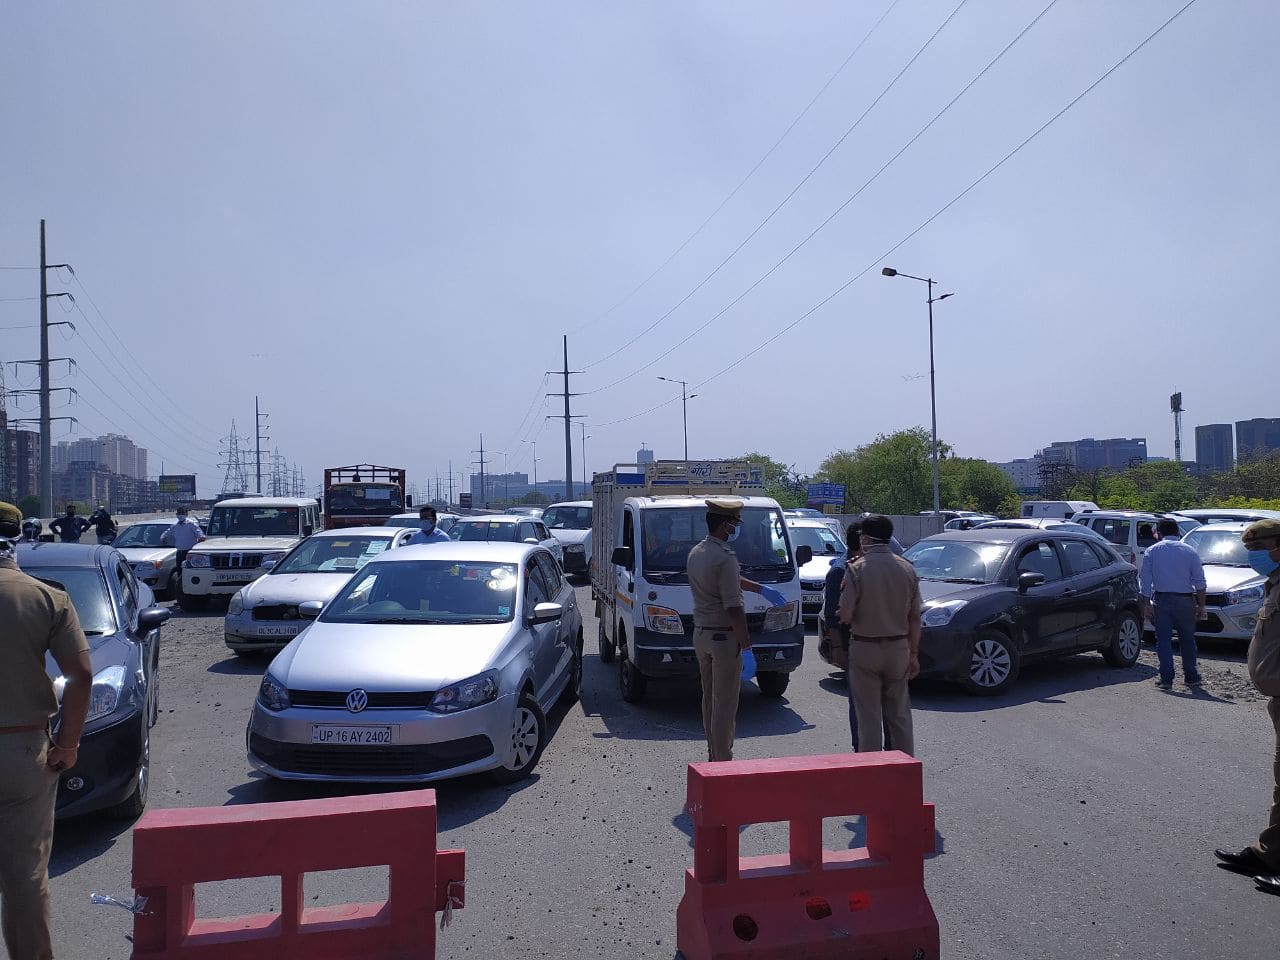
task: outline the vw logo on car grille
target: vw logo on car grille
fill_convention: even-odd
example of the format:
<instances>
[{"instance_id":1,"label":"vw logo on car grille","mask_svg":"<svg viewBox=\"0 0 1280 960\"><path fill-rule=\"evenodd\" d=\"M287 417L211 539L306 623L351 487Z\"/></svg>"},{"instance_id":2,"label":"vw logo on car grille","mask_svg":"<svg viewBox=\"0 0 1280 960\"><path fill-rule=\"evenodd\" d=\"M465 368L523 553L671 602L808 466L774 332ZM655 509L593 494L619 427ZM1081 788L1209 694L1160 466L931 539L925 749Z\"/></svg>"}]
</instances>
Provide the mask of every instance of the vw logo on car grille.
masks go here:
<instances>
[{"instance_id":1,"label":"vw logo on car grille","mask_svg":"<svg viewBox=\"0 0 1280 960\"><path fill-rule=\"evenodd\" d=\"M364 710L368 705L368 694L362 689L355 689L350 692L346 699L346 706L350 713L358 713Z\"/></svg>"}]
</instances>

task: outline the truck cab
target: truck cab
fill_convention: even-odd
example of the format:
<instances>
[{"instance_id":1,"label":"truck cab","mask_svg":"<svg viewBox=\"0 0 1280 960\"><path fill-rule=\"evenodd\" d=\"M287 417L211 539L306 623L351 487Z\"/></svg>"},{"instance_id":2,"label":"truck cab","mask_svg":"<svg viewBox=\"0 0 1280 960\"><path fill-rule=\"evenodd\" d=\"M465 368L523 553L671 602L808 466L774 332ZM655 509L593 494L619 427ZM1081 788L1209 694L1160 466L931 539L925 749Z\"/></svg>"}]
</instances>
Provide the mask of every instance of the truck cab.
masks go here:
<instances>
[{"instance_id":1,"label":"truck cab","mask_svg":"<svg viewBox=\"0 0 1280 960\"><path fill-rule=\"evenodd\" d=\"M699 669L693 647L693 600L687 572L688 551L707 536L705 499L711 496L736 496L744 501L740 534L730 546L738 557L743 577L779 589L788 602L776 608L756 593L744 592L744 607L757 663L757 683L765 695L781 696L803 657L804 639L797 561L804 562L812 556L807 547L794 551L780 505L765 495L750 465L718 462L662 462L616 468L611 474L597 474L594 489L592 582L600 626L599 647L602 662L618 661L622 699L634 703L642 700L649 678L696 678Z\"/></svg>"}]
</instances>

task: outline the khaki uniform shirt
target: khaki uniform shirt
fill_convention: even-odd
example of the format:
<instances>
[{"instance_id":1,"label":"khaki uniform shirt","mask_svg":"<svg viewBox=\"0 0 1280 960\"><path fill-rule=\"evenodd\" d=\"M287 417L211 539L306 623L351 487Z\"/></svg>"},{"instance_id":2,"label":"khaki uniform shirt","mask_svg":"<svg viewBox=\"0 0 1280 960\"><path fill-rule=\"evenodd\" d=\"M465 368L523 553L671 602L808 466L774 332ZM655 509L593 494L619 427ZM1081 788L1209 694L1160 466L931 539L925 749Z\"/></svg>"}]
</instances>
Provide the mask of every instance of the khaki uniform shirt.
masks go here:
<instances>
[{"instance_id":1,"label":"khaki uniform shirt","mask_svg":"<svg viewBox=\"0 0 1280 960\"><path fill-rule=\"evenodd\" d=\"M1266 591L1249 648L1247 661L1251 679L1259 691L1268 697L1280 697L1280 614L1277 609L1280 602L1280 570L1272 572L1266 582Z\"/></svg>"},{"instance_id":2,"label":"khaki uniform shirt","mask_svg":"<svg viewBox=\"0 0 1280 960\"><path fill-rule=\"evenodd\" d=\"M23 573L11 563L0 565L0 727L43 724L57 712L58 704L53 685L45 670L45 654L50 651L56 657L71 658L88 649L88 644L68 595Z\"/></svg>"},{"instance_id":3,"label":"khaki uniform shirt","mask_svg":"<svg viewBox=\"0 0 1280 960\"><path fill-rule=\"evenodd\" d=\"M911 624L919 621L921 604L918 575L911 563L895 554L889 546L877 544L866 547L863 556L848 564L842 586L839 610L841 621L850 624L853 636L866 638L907 637Z\"/></svg>"},{"instance_id":4,"label":"khaki uniform shirt","mask_svg":"<svg viewBox=\"0 0 1280 960\"><path fill-rule=\"evenodd\" d=\"M709 535L689 551L687 563L687 570L694 603L694 621L696 627L715 629L729 629L727 610L744 605L740 579L740 567L735 553L728 544Z\"/></svg>"}]
</instances>

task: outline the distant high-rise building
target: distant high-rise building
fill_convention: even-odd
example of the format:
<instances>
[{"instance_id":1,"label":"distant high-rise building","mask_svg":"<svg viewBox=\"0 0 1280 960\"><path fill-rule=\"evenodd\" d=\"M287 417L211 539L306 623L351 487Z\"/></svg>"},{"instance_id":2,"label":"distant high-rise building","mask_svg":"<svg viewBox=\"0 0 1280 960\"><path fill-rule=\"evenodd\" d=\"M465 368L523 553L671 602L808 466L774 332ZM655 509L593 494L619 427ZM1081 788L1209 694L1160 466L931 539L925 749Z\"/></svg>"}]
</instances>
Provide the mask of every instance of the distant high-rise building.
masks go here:
<instances>
[{"instance_id":1,"label":"distant high-rise building","mask_svg":"<svg viewBox=\"0 0 1280 960\"><path fill-rule=\"evenodd\" d=\"M1021 458L1006 462L993 464L1008 476L1019 493L1036 493L1041 489L1041 469L1044 461L1042 457L1038 455L1030 458Z\"/></svg>"},{"instance_id":2,"label":"distant high-rise building","mask_svg":"<svg viewBox=\"0 0 1280 960\"><path fill-rule=\"evenodd\" d=\"M34 495L39 496L40 437L39 432L12 428L6 428L4 439L7 446L8 464L6 480L10 488L3 493L16 501L24 497Z\"/></svg>"},{"instance_id":3,"label":"distant high-rise building","mask_svg":"<svg viewBox=\"0 0 1280 960\"><path fill-rule=\"evenodd\" d=\"M83 438L73 441L61 441L52 447L52 465L54 472L66 472L72 462L92 462L117 475L138 479L146 479L147 451L143 448L137 447L130 438L119 434L110 434L95 438Z\"/></svg>"},{"instance_id":4,"label":"distant high-rise building","mask_svg":"<svg viewBox=\"0 0 1280 960\"><path fill-rule=\"evenodd\" d=\"M1253 459L1268 456L1280 450L1280 418L1256 418L1251 420L1237 421L1235 425L1237 462L1243 463Z\"/></svg>"},{"instance_id":5,"label":"distant high-rise building","mask_svg":"<svg viewBox=\"0 0 1280 960\"><path fill-rule=\"evenodd\" d=\"M1136 463L1146 462L1148 458L1145 438L1114 438L1099 440L1092 438L1084 438L1076 441L1061 441L1052 443L1041 452L1044 461L1051 463L1066 463L1082 471L1105 469L1122 470Z\"/></svg>"},{"instance_id":6,"label":"distant high-rise building","mask_svg":"<svg viewBox=\"0 0 1280 960\"><path fill-rule=\"evenodd\" d=\"M654 451L642 445L641 449L636 452L636 463L639 464L651 463L655 462L655 455Z\"/></svg>"},{"instance_id":7,"label":"distant high-rise building","mask_svg":"<svg viewBox=\"0 0 1280 960\"><path fill-rule=\"evenodd\" d=\"M1199 425L1195 428L1196 460L1197 467L1201 472L1210 473L1230 471L1234 467L1233 448L1233 432L1231 423Z\"/></svg>"}]
</instances>

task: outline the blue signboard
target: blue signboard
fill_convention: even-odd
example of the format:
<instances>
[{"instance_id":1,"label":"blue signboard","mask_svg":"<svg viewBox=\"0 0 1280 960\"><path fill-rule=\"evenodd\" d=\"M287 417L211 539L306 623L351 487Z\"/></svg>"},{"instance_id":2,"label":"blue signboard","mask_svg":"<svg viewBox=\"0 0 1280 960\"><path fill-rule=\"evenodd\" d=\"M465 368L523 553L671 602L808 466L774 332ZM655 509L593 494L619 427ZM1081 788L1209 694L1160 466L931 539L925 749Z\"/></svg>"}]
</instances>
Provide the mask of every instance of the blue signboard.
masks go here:
<instances>
[{"instance_id":1,"label":"blue signboard","mask_svg":"<svg viewBox=\"0 0 1280 960\"><path fill-rule=\"evenodd\" d=\"M807 502L809 506L830 505L842 506L845 502L846 484L826 483L818 483L807 485Z\"/></svg>"}]
</instances>

